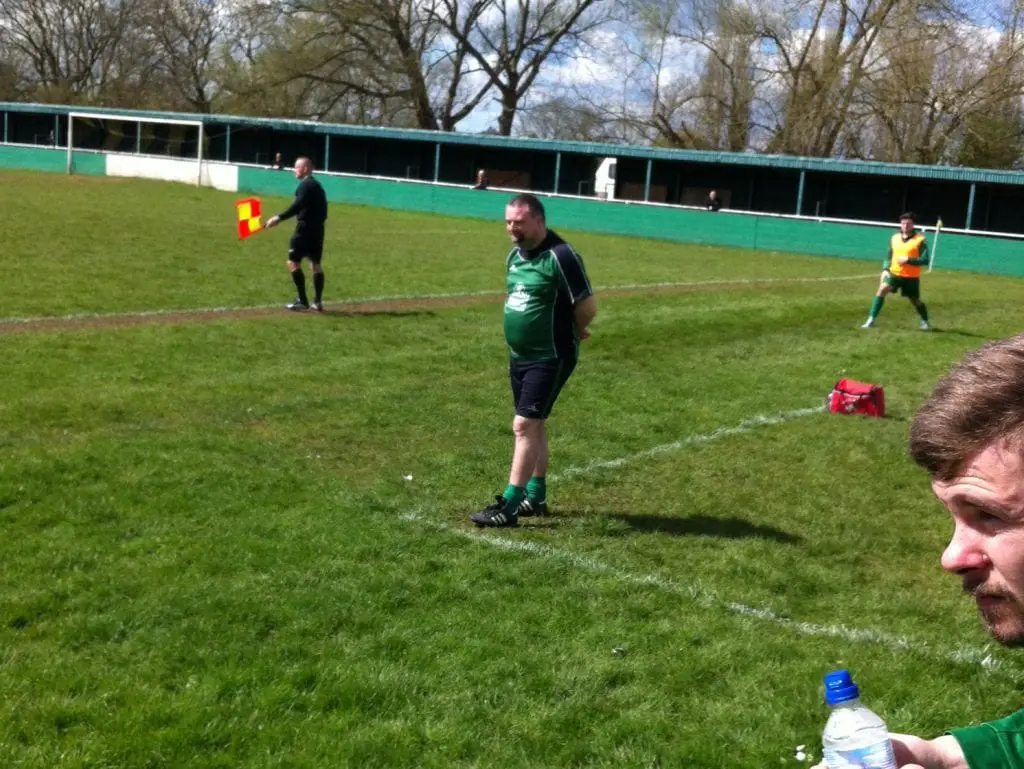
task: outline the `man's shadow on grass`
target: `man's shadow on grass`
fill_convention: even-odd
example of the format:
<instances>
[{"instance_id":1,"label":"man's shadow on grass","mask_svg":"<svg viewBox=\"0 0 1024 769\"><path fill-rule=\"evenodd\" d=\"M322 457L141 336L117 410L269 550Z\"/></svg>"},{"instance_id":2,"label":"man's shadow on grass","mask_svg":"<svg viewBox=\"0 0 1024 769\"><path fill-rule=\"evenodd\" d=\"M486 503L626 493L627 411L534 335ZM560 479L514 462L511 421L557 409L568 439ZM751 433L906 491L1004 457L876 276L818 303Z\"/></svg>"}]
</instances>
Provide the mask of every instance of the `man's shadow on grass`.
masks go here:
<instances>
[{"instance_id":1,"label":"man's shadow on grass","mask_svg":"<svg viewBox=\"0 0 1024 769\"><path fill-rule=\"evenodd\" d=\"M616 514L612 517L624 523L631 532L665 534L676 536L692 536L713 537L727 539L762 539L774 541L783 544L798 544L803 541L801 537L771 526L757 524L735 516L723 518L703 515L695 515L678 518L641 514Z\"/></svg>"},{"instance_id":2,"label":"man's shadow on grass","mask_svg":"<svg viewBox=\"0 0 1024 769\"><path fill-rule=\"evenodd\" d=\"M607 536L622 536L638 534L663 534L672 536L711 537L726 539L764 539L782 544L795 545L803 542L803 537L770 526L757 524L735 516L727 517L718 517L703 515L694 515L682 517L672 517L643 514L618 513L598 511L598 518L608 522L615 521L619 523L604 528ZM551 516L520 519L520 525L536 528L556 529L566 518L594 518L595 512L560 508Z\"/></svg>"},{"instance_id":3,"label":"man's shadow on grass","mask_svg":"<svg viewBox=\"0 0 1024 769\"><path fill-rule=\"evenodd\" d=\"M981 334L950 328L944 328L932 327L929 331L929 333L936 334L946 334L970 338L974 338L990 340L997 338L990 335Z\"/></svg>"}]
</instances>

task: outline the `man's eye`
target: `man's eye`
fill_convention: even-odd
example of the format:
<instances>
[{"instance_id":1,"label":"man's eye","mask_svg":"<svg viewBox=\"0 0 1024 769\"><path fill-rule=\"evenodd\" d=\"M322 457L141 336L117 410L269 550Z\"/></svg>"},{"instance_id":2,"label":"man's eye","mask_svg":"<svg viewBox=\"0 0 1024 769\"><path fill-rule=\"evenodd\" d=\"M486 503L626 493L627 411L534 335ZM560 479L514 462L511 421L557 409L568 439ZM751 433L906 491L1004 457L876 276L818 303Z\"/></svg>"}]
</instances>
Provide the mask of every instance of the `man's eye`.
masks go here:
<instances>
[{"instance_id":1,"label":"man's eye","mask_svg":"<svg viewBox=\"0 0 1024 769\"><path fill-rule=\"evenodd\" d=\"M989 510L977 508L975 514L978 520L983 523L995 523L1003 520L1001 515Z\"/></svg>"}]
</instances>

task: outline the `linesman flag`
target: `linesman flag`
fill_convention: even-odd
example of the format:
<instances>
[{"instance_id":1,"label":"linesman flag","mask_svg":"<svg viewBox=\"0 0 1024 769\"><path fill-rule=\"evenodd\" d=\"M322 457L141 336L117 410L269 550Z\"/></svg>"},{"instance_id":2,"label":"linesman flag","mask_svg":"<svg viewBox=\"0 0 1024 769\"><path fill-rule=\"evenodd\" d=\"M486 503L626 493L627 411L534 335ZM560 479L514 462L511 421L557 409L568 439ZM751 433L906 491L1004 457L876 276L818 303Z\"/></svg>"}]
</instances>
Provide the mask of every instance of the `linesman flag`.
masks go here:
<instances>
[{"instance_id":1,"label":"linesman flag","mask_svg":"<svg viewBox=\"0 0 1024 769\"><path fill-rule=\"evenodd\" d=\"M931 272L936 258L939 236L943 227L943 223L940 216L937 220L933 241L931 257L928 266L928 272Z\"/></svg>"},{"instance_id":2,"label":"linesman flag","mask_svg":"<svg viewBox=\"0 0 1024 769\"><path fill-rule=\"evenodd\" d=\"M261 214L261 203L259 198L251 198L243 200L237 201L236 206L239 238L244 239L253 235L263 229Z\"/></svg>"}]
</instances>

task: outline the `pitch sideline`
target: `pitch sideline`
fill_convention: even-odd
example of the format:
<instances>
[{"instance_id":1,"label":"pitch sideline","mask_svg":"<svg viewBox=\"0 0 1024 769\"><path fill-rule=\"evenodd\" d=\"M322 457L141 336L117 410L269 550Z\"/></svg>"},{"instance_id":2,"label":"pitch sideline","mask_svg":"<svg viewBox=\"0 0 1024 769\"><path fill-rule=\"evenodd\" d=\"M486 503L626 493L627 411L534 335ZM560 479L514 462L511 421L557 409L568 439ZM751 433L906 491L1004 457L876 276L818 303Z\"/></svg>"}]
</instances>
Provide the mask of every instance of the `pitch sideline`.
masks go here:
<instances>
[{"instance_id":1,"label":"pitch sideline","mask_svg":"<svg viewBox=\"0 0 1024 769\"><path fill-rule=\"evenodd\" d=\"M997 672L1002 664L985 648L961 647L953 650L941 649L926 643L872 629L815 623L793 619L766 607L758 608L724 598L698 583L681 584L656 575L635 573L616 568L593 558L533 541L486 534L430 519L417 509L400 515L402 519L502 550L525 553L545 560L566 563L581 571L608 576L624 583L655 587L683 597L703 608L720 610L769 623L795 632L800 635L834 637L848 642L874 644L891 650L917 652L934 659L977 666L988 672ZM601 461L563 471L561 479L608 467L618 467L628 462L689 446L708 442L724 437L746 433L760 426L774 425L824 411L824 406L782 412L776 416L757 416L743 420L739 424L692 436L617 459ZM1006 670L1007 677L1016 680L1016 676Z\"/></svg>"},{"instance_id":2,"label":"pitch sideline","mask_svg":"<svg viewBox=\"0 0 1024 769\"><path fill-rule=\"evenodd\" d=\"M693 435L671 443L661 445L621 457L607 460L598 460L579 466L570 467L557 474L552 474L548 477L553 481L563 480L603 469L614 468L642 459L648 458L683 448L687 446L705 443L725 437L747 433L758 427L779 424L823 412L826 408L822 406L787 411L774 416L759 415L742 421L737 425L717 429L709 433Z\"/></svg>"},{"instance_id":3,"label":"pitch sideline","mask_svg":"<svg viewBox=\"0 0 1024 769\"><path fill-rule=\"evenodd\" d=\"M402 514L401 519L502 550L525 553L546 560L566 563L582 571L603 575L628 584L654 587L683 597L702 608L724 610L730 613L767 622L793 631L801 635L834 637L848 642L874 644L895 651L917 652L932 658L950 662L971 664L990 672L1000 671L1001 662L993 658L986 648L961 647L955 650L943 650L926 643L872 629L855 628L844 625L828 625L792 619L769 608L757 608L723 598L698 583L682 584L650 574L639 574L619 569L592 558L529 540L514 539L478 533L429 519L417 510ZM1009 673L1012 680L1017 678Z\"/></svg>"}]
</instances>

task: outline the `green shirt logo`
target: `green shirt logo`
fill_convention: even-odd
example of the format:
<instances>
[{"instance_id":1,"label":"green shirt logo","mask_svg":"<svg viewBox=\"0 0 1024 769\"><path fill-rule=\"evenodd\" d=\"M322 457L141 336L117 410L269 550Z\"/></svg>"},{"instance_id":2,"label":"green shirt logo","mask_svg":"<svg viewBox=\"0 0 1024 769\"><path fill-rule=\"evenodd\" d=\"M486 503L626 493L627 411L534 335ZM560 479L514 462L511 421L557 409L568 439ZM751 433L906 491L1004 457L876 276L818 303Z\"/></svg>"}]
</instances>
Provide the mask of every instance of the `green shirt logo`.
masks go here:
<instances>
[{"instance_id":1,"label":"green shirt logo","mask_svg":"<svg viewBox=\"0 0 1024 769\"><path fill-rule=\"evenodd\" d=\"M520 312L526 312L531 299L530 293L526 290L526 286L522 283L516 283L512 290L508 295L505 306L507 311Z\"/></svg>"}]
</instances>

